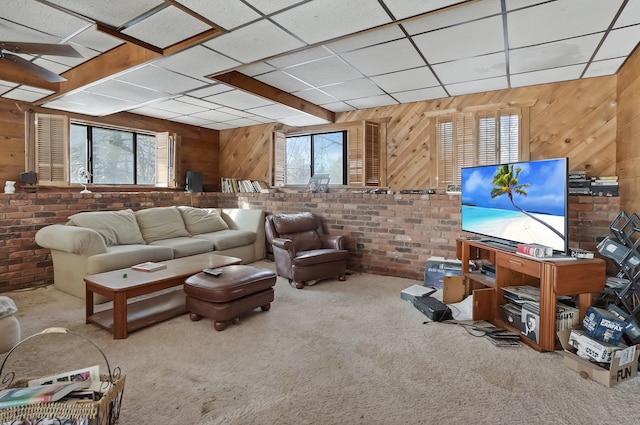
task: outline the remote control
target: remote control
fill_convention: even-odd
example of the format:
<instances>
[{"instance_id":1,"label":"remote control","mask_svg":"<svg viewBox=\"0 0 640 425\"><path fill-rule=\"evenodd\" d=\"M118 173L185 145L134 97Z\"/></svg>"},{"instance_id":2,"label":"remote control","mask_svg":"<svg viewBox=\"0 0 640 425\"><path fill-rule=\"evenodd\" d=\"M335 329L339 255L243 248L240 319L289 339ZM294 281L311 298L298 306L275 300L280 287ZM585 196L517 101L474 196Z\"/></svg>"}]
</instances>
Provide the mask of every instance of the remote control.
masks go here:
<instances>
[{"instance_id":1,"label":"remote control","mask_svg":"<svg viewBox=\"0 0 640 425\"><path fill-rule=\"evenodd\" d=\"M216 277L221 275L222 274L222 270L218 268L206 268L208 269L204 269L203 272L209 275L216 276Z\"/></svg>"}]
</instances>

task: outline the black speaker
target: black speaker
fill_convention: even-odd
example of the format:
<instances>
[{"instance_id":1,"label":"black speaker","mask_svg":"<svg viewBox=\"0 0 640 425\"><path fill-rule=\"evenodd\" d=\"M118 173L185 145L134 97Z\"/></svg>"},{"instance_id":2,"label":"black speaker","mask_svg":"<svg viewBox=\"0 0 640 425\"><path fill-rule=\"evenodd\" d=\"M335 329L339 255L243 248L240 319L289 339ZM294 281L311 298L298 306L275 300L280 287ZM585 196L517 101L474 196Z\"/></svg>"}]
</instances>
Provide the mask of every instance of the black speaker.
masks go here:
<instances>
[{"instance_id":1,"label":"black speaker","mask_svg":"<svg viewBox=\"0 0 640 425\"><path fill-rule=\"evenodd\" d=\"M35 172L31 171L27 171L29 172L24 172L20 174L20 181L24 183L31 184L35 184L36 180L36 176Z\"/></svg>"},{"instance_id":2,"label":"black speaker","mask_svg":"<svg viewBox=\"0 0 640 425\"><path fill-rule=\"evenodd\" d=\"M202 183L202 173L199 171L187 171L186 176L186 181L185 190L188 192L203 192Z\"/></svg>"}]
</instances>

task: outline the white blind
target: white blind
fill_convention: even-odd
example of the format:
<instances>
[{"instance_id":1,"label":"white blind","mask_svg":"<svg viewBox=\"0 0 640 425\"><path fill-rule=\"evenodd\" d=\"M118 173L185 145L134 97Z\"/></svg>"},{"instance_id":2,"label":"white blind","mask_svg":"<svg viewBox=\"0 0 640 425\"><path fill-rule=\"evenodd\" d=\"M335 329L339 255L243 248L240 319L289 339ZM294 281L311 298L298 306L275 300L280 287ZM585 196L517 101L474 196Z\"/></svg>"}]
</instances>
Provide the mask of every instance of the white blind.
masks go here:
<instances>
[{"instance_id":1,"label":"white blind","mask_svg":"<svg viewBox=\"0 0 640 425\"><path fill-rule=\"evenodd\" d=\"M69 121L67 116L43 114L36 114L35 165L38 178L38 183L42 185L69 185L68 166L69 154L68 150L69 142Z\"/></svg>"}]
</instances>

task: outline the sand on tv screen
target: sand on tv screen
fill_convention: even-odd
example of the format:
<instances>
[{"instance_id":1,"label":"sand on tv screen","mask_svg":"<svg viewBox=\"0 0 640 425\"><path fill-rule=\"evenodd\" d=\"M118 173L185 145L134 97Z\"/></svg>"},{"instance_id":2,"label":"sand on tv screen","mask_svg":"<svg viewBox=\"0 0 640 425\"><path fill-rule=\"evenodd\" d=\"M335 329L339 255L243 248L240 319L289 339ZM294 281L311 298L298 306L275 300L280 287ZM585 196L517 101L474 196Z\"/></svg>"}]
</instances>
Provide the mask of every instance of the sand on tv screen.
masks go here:
<instances>
[{"instance_id":1,"label":"sand on tv screen","mask_svg":"<svg viewBox=\"0 0 640 425\"><path fill-rule=\"evenodd\" d=\"M555 251L566 252L568 243L567 232L567 185L568 163L566 157L546 160L530 161L462 168L461 173L461 204L462 230L512 243L537 243L552 247Z\"/></svg>"}]
</instances>

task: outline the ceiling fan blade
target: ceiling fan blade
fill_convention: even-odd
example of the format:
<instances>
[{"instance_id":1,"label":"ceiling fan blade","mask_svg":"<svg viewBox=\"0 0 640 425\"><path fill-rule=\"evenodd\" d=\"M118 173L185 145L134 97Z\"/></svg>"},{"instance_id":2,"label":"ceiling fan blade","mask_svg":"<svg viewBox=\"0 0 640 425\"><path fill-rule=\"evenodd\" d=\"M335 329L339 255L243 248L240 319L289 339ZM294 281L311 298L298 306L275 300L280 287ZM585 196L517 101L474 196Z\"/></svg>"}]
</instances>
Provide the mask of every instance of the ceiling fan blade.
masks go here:
<instances>
[{"instance_id":1,"label":"ceiling fan blade","mask_svg":"<svg viewBox=\"0 0 640 425\"><path fill-rule=\"evenodd\" d=\"M13 65L21 69L37 76L47 81L52 83L68 81L66 79L53 72L50 71L42 67L24 59L18 56L6 53L3 53L0 57L0 62L5 61L9 62Z\"/></svg>"},{"instance_id":2,"label":"ceiling fan blade","mask_svg":"<svg viewBox=\"0 0 640 425\"><path fill-rule=\"evenodd\" d=\"M10 42L4 42L0 41L0 49L14 53L40 55L64 56L69 57L82 57L82 55L78 52L69 44L50 44L44 43Z\"/></svg>"}]
</instances>

